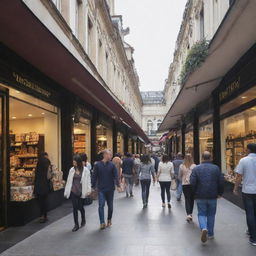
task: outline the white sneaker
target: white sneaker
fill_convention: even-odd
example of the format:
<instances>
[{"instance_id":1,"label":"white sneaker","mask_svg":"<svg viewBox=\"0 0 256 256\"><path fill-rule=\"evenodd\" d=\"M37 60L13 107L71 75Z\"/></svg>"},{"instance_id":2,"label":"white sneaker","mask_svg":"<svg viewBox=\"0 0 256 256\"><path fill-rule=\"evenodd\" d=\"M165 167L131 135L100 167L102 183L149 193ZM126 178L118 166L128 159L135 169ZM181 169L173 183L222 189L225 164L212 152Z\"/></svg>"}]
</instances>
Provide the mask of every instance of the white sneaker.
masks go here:
<instances>
[{"instance_id":1,"label":"white sneaker","mask_svg":"<svg viewBox=\"0 0 256 256\"><path fill-rule=\"evenodd\" d=\"M208 239L208 230L207 229L203 229L201 233L201 239L202 243L206 243Z\"/></svg>"},{"instance_id":2,"label":"white sneaker","mask_svg":"<svg viewBox=\"0 0 256 256\"><path fill-rule=\"evenodd\" d=\"M214 236L208 236L208 240L213 240L214 238Z\"/></svg>"}]
</instances>

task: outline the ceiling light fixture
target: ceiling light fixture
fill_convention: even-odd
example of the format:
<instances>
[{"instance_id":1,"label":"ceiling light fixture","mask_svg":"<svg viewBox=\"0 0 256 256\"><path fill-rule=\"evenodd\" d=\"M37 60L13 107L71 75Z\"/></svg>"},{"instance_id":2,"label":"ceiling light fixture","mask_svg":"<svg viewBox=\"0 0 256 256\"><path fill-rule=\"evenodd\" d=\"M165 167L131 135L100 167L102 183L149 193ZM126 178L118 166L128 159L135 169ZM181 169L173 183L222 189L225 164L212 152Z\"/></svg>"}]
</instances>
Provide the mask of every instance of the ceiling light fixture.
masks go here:
<instances>
[{"instance_id":1,"label":"ceiling light fixture","mask_svg":"<svg viewBox=\"0 0 256 256\"><path fill-rule=\"evenodd\" d=\"M19 94L21 92L17 90L16 89L16 93Z\"/></svg>"},{"instance_id":2,"label":"ceiling light fixture","mask_svg":"<svg viewBox=\"0 0 256 256\"><path fill-rule=\"evenodd\" d=\"M240 98L245 99L247 98L247 96L243 96Z\"/></svg>"},{"instance_id":3,"label":"ceiling light fixture","mask_svg":"<svg viewBox=\"0 0 256 256\"><path fill-rule=\"evenodd\" d=\"M16 119L16 116L13 116L12 119Z\"/></svg>"},{"instance_id":4,"label":"ceiling light fixture","mask_svg":"<svg viewBox=\"0 0 256 256\"><path fill-rule=\"evenodd\" d=\"M43 112L40 114L45 115L45 113Z\"/></svg>"},{"instance_id":5,"label":"ceiling light fixture","mask_svg":"<svg viewBox=\"0 0 256 256\"><path fill-rule=\"evenodd\" d=\"M28 114L28 117L32 117L32 114Z\"/></svg>"}]
</instances>

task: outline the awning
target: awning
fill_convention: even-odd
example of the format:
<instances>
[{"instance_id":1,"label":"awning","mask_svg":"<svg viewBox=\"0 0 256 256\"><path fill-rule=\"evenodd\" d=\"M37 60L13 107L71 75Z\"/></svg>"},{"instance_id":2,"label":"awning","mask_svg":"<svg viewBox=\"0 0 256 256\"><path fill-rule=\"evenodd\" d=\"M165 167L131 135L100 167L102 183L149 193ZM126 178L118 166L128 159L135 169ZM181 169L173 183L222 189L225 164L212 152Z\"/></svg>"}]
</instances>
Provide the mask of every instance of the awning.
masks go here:
<instances>
[{"instance_id":1,"label":"awning","mask_svg":"<svg viewBox=\"0 0 256 256\"><path fill-rule=\"evenodd\" d=\"M93 106L110 116L125 121L135 133L142 137L144 141L149 142L148 138L141 128L125 109L119 103L109 91L105 88L101 84L64 46L41 22L28 8L22 1L1 0L0 5L0 38L1 42L11 49L28 62L43 73Z\"/></svg>"},{"instance_id":2,"label":"awning","mask_svg":"<svg viewBox=\"0 0 256 256\"><path fill-rule=\"evenodd\" d=\"M163 143L168 137L168 133L164 133L166 134L163 134L159 140L159 143Z\"/></svg>"},{"instance_id":3,"label":"awning","mask_svg":"<svg viewBox=\"0 0 256 256\"><path fill-rule=\"evenodd\" d=\"M225 75L256 41L256 0L244 0L242 1L235 1L234 5L229 10L209 46L209 54L205 62L193 73L192 73L183 87L180 91L175 101L168 112L159 128L159 131L166 131L166 130L178 127L182 116L189 112L192 109L200 102L206 100L210 96L212 92L219 84L221 80ZM204 82L209 81L208 84Z\"/></svg>"}]
</instances>

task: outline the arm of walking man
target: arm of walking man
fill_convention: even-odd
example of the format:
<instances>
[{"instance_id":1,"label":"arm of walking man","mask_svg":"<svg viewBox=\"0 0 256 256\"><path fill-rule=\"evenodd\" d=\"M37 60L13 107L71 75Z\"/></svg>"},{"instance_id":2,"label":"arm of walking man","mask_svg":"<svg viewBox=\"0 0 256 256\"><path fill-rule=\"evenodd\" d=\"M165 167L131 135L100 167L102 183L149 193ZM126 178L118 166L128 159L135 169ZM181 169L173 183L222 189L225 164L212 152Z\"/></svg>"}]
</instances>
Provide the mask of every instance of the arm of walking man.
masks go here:
<instances>
[{"instance_id":1,"label":"arm of walking man","mask_svg":"<svg viewBox=\"0 0 256 256\"><path fill-rule=\"evenodd\" d=\"M92 188L95 189L96 187L97 182L98 178L98 168L97 163L94 167L94 169L92 177Z\"/></svg>"},{"instance_id":2,"label":"arm of walking man","mask_svg":"<svg viewBox=\"0 0 256 256\"><path fill-rule=\"evenodd\" d=\"M238 165L235 171L236 173L236 178L234 187L233 192L236 195L238 195L238 189L240 185L242 182L244 170L243 166L243 162L244 161L240 160Z\"/></svg>"}]
</instances>

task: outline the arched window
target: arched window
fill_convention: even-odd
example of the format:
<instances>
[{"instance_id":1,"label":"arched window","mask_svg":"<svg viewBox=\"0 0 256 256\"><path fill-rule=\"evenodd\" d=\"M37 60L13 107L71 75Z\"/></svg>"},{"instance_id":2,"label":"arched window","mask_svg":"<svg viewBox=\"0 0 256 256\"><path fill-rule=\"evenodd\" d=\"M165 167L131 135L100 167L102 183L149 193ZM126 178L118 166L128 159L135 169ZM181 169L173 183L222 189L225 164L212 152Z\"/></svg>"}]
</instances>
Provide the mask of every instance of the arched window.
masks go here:
<instances>
[{"instance_id":1,"label":"arched window","mask_svg":"<svg viewBox=\"0 0 256 256\"><path fill-rule=\"evenodd\" d=\"M157 130L159 128L162 122L163 121L159 119L157 122Z\"/></svg>"},{"instance_id":2,"label":"arched window","mask_svg":"<svg viewBox=\"0 0 256 256\"><path fill-rule=\"evenodd\" d=\"M153 122L150 120L148 120L147 123L147 129L148 135L151 135L151 133L153 129Z\"/></svg>"}]
</instances>

